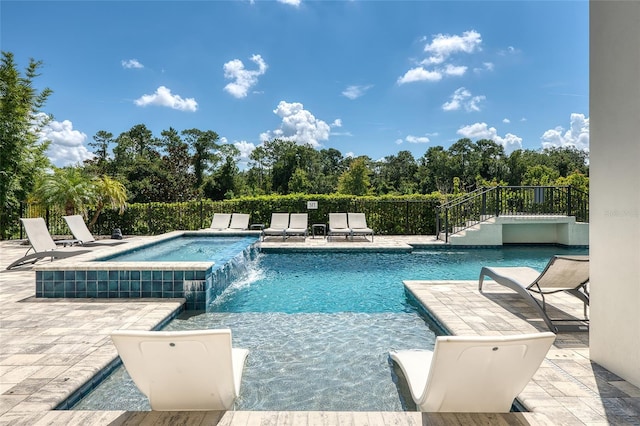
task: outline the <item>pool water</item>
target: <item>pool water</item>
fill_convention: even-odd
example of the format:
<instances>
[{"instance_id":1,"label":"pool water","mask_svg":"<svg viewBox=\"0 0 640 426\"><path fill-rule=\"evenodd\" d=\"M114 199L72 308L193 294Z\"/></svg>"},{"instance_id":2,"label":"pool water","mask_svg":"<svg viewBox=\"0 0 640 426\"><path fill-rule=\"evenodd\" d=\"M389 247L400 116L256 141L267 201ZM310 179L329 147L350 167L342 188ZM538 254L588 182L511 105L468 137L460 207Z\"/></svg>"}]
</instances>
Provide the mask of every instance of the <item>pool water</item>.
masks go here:
<instances>
[{"instance_id":1,"label":"pool water","mask_svg":"<svg viewBox=\"0 0 640 426\"><path fill-rule=\"evenodd\" d=\"M245 275L232 284L204 313L180 317L169 324L165 329L176 330L231 327L234 346L250 349L243 376L240 395L235 404L237 410L401 411L415 409L402 380L398 380L388 354L391 349L433 348L435 334L405 295L402 280L477 280L481 266L529 266L541 270L553 254L587 254L587 250L564 249L556 247L513 247L504 249L420 250L409 253L271 253L259 255ZM73 408L89 410L150 410L147 400L137 389L123 367L119 368L92 393Z\"/></svg>"},{"instance_id":2,"label":"pool water","mask_svg":"<svg viewBox=\"0 0 640 426\"><path fill-rule=\"evenodd\" d=\"M254 236L181 236L140 248L100 259L101 261L132 262L150 261L161 262L180 262L217 261L229 258L245 249L249 245L254 243L259 239Z\"/></svg>"}]
</instances>

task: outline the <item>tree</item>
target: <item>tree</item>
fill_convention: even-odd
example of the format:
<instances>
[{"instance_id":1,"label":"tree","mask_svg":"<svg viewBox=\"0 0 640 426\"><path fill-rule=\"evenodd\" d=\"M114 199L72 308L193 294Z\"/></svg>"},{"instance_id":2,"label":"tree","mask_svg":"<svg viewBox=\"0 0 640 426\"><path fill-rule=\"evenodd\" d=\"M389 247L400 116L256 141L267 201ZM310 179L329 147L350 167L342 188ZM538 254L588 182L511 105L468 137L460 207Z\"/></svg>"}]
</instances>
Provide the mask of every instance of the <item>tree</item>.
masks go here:
<instances>
[{"instance_id":1,"label":"tree","mask_svg":"<svg viewBox=\"0 0 640 426\"><path fill-rule=\"evenodd\" d=\"M178 132L174 128L170 128L161 132L161 140L167 155L162 157L163 168L166 173L166 178L164 182L165 196L164 201L186 201L192 199L195 194L195 177L191 167L192 159L189 153L188 143L183 142Z\"/></svg>"},{"instance_id":2,"label":"tree","mask_svg":"<svg viewBox=\"0 0 640 426\"><path fill-rule=\"evenodd\" d=\"M289 190L292 193L308 193L311 188L311 183L306 172L298 167L292 175L288 184Z\"/></svg>"},{"instance_id":3,"label":"tree","mask_svg":"<svg viewBox=\"0 0 640 426\"><path fill-rule=\"evenodd\" d=\"M492 140L482 139L476 142L477 149L480 156L479 175L481 179L488 180L503 180L505 173L505 158L504 147Z\"/></svg>"},{"instance_id":4,"label":"tree","mask_svg":"<svg viewBox=\"0 0 640 426\"><path fill-rule=\"evenodd\" d=\"M367 166L364 158L360 157L351 162L349 169L340 176L338 184L338 192L342 194L348 194L360 196L369 194L371 190L370 177L369 179L370 171Z\"/></svg>"},{"instance_id":5,"label":"tree","mask_svg":"<svg viewBox=\"0 0 640 426\"><path fill-rule=\"evenodd\" d=\"M214 152L220 147L217 143L219 137L217 133L212 131L203 131L193 128L193 129L182 130L182 134L194 152L192 156L192 163L194 170L196 188L199 189L204 182L205 172L211 167L212 163L216 164L220 161L220 157Z\"/></svg>"},{"instance_id":6,"label":"tree","mask_svg":"<svg viewBox=\"0 0 640 426\"><path fill-rule=\"evenodd\" d=\"M536 166L529 167L525 173L523 178L522 185L539 186L543 186L554 185L556 181L559 177L559 173L554 169L548 166L542 165L534 165Z\"/></svg>"},{"instance_id":7,"label":"tree","mask_svg":"<svg viewBox=\"0 0 640 426\"><path fill-rule=\"evenodd\" d=\"M86 217L88 208L95 204L95 190L93 182L81 173L80 169L73 167L68 167L64 168L55 168L53 174L47 175L39 182L34 194L38 200L48 206L52 207L57 206L63 208L66 215L72 215L79 213Z\"/></svg>"},{"instance_id":8,"label":"tree","mask_svg":"<svg viewBox=\"0 0 640 426\"><path fill-rule=\"evenodd\" d=\"M130 195L131 203L160 201L166 199L166 190L167 172L162 164L160 152L156 149L161 145L161 141L154 137L151 131L143 124L134 125L129 131L121 133L116 139L116 145L114 149L114 160L113 164L114 176L126 186Z\"/></svg>"},{"instance_id":9,"label":"tree","mask_svg":"<svg viewBox=\"0 0 640 426\"><path fill-rule=\"evenodd\" d=\"M89 224L89 230L93 227L97 221L101 212L107 207L119 210L121 215L123 213L126 205L127 197L126 189L122 183L108 176L104 175L93 180L93 186L94 194L93 198L94 202L93 206L94 210L93 216Z\"/></svg>"},{"instance_id":10,"label":"tree","mask_svg":"<svg viewBox=\"0 0 640 426\"><path fill-rule=\"evenodd\" d=\"M19 72L12 53L3 51L0 67L0 239L8 239L17 225L20 214L20 202L25 200L34 187L38 177L51 165L46 155L48 143L39 142L38 133L47 122L40 111L52 91L46 88L39 92L34 87L34 81L42 64L40 61L30 60L23 77Z\"/></svg>"},{"instance_id":11,"label":"tree","mask_svg":"<svg viewBox=\"0 0 640 426\"><path fill-rule=\"evenodd\" d=\"M379 172L376 177L376 185L378 194L394 193L399 194L410 194L415 192L417 187L416 180L416 174L418 170L418 166L413 156L410 151L402 150L396 155L391 155L384 158L384 161L378 162L378 166Z\"/></svg>"},{"instance_id":12,"label":"tree","mask_svg":"<svg viewBox=\"0 0 640 426\"><path fill-rule=\"evenodd\" d=\"M94 141L87 143L94 149L95 159L87 160L84 163L95 170L95 174L100 175L106 174L109 163L109 158L108 149L110 144L114 142L112 133L102 130L96 133L93 137Z\"/></svg>"},{"instance_id":13,"label":"tree","mask_svg":"<svg viewBox=\"0 0 640 426\"><path fill-rule=\"evenodd\" d=\"M421 192L425 194L437 191L445 194L450 192L452 188L454 175L448 166L449 156L442 146L429 147L421 159L418 169L418 177L420 181Z\"/></svg>"},{"instance_id":14,"label":"tree","mask_svg":"<svg viewBox=\"0 0 640 426\"><path fill-rule=\"evenodd\" d=\"M570 146L571 147L554 147L544 149L543 153L549 157L549 164L559 172L560 176L565 177L572 173L576 172L585 174L588 171L586 166L588 158L588 153L585 151Z\"/></svg>"},{"instance_id":15,"label":"tree","mask_svg":"<svg viewBox=\"0 0 640 426\"><path fill-rule=\"evenodd\" d=\"M205 180L203 187L203 192L205 197L215 200L220 200L233 197L236 192L236 181L238 173L238 169L235 162L231 156L228 156L221 167Z\"/></svg>"},{"instance_id":16,"label":"tree","mask_svg":"<svg viewBox=\"0 0 640 426\"><path fill-rule=\"evenodd\" d=\"M462 186L465 191L474 189L476 177L478 175L480 167L480 155L476 146L469 138L463 138L451 145L447 151L450 155L449 159L448 166L452 173L452 177L460 177Z\"/></svg>"}]
</instances>

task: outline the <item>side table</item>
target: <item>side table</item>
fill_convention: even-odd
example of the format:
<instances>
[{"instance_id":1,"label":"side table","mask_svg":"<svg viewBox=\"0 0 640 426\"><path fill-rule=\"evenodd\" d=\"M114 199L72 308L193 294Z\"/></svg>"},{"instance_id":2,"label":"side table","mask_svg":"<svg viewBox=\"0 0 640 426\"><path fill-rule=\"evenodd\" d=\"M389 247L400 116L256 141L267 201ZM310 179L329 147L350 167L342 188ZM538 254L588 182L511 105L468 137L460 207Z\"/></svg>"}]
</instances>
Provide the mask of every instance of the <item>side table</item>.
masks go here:
<instances>
[{"instance_id":1,"label":"side table","mask_svg":"<svg viewBox=\"0 0 640 426\"><path fill-rule=\"evenodd\" d=\"M312 238L315 239L316 235L316 229L319 230L320 230L321 228L323 237L326 238L326 224L318 223L314 223L316 224L312 224Z\"/></svg>"}]
</instances>

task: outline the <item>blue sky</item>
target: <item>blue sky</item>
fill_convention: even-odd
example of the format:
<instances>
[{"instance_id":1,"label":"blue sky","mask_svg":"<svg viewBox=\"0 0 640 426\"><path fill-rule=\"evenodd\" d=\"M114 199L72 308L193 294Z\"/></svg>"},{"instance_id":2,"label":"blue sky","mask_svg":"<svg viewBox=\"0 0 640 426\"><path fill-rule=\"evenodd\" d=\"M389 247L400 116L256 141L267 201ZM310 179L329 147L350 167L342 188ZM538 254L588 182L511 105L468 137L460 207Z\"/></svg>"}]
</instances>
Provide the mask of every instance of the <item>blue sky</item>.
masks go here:
<instances>
[{"instance_id":1,"label":"blue sky","mask_svg":"<svg viewBox=\"0 0 640 426\"><path fill-rule=\"evenodd\" d=\"M117 135L143 123L157 136L170 126L179 131L191 128L216 131L224 143L236 144L245 157L263 141L279 137L323 148L336 148L345 155L367 155L375 160L409 149L417 159L431 146L448 146L464 136L474 141L486 137L504 145L507 151L569 145L589 149L588 40L588 1L219 1L3 1L0 5L0 42L2 50L12 52L22 70L30 57L44 62L36 85L54 90L43 110L54 117L42 136L52 141L49 155L57 166L77 163L91 156L88 144L100 129Z\"/></svg>"}]
</instances>

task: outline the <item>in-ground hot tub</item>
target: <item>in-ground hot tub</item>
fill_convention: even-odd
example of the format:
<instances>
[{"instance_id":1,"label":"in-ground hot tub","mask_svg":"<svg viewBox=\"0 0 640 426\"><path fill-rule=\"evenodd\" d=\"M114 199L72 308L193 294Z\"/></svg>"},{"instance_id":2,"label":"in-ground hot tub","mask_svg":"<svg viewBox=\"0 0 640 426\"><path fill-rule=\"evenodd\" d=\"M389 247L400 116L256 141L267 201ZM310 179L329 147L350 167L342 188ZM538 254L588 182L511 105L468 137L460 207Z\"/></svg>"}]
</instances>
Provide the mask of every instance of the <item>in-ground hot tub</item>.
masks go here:
<instances>
[{"instance_id":1,"label":"in-ground hot tub","mask_svg":"<svg viewBox=\"0 0 640 426\"><path fill-rule=\"evenodd\" d=\"M254 258L258 251L257 245L258 237L257 233L225 234L202 231L176 231L142 241L130 242L111 249L100 249L78 256L36 266L36 297L47 298L186 298L185 310L204 310L221 293L244 266L247 260Z\"/></svg>"}]
</instances>

